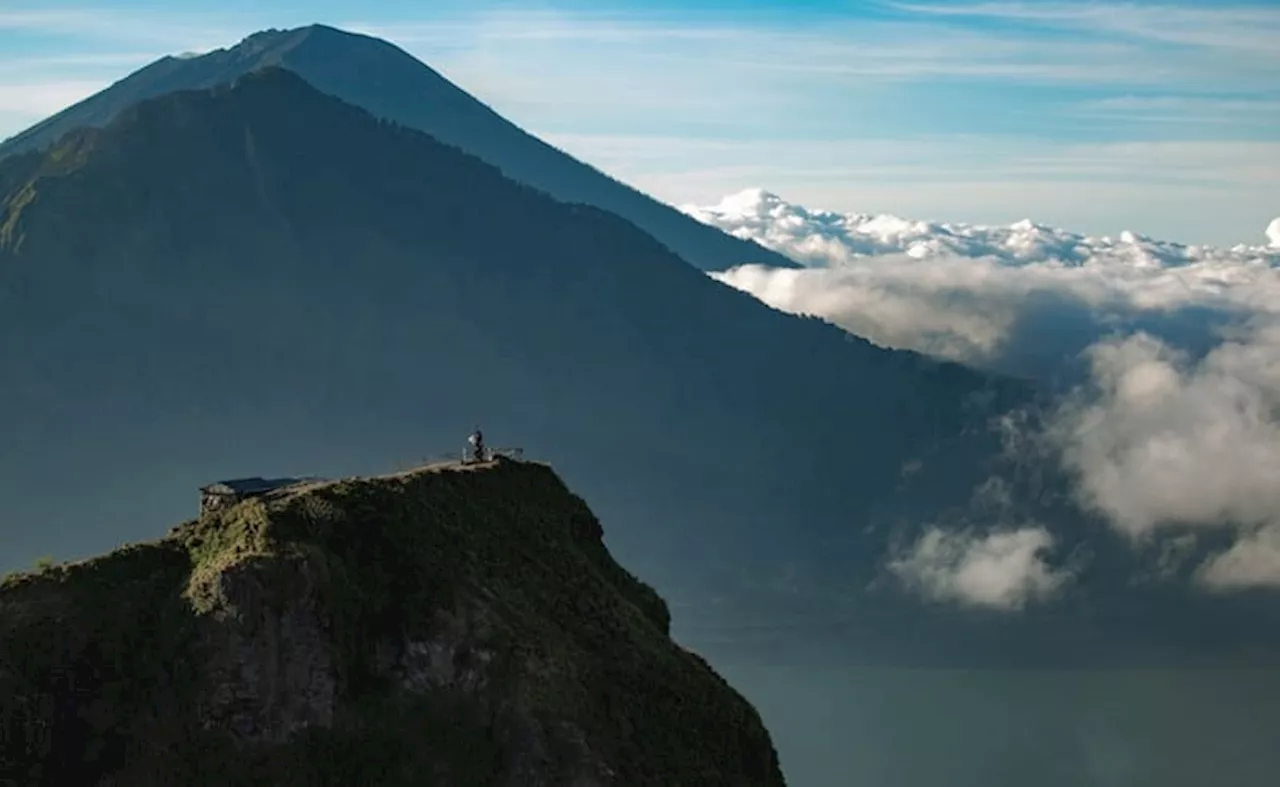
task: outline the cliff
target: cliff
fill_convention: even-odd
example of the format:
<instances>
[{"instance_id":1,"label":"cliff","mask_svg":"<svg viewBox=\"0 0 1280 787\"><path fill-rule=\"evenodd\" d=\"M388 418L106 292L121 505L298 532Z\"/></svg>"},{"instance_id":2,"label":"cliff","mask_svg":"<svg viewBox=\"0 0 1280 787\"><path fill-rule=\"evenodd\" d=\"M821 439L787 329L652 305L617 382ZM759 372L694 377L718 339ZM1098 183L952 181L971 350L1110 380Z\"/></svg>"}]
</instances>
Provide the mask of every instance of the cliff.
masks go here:
<instances>
[{"instance_id":1,"label":"cliff","mask_svg":"<svg viewBox=\"0 0 1280 787\"><path fill-rule=\"evenodd\" d=\"M0 586L0 772L22 785L296 784L319 785L781 785L776 753L756 711L697 656L671 641L666 603L610 558L600 525L586 505L545 465L501 461L481 466L440 466L387 477L318 483L286 489L182 524L157 542L127 546L99 558L10 576Z\"/></svg>"}]
</instances>

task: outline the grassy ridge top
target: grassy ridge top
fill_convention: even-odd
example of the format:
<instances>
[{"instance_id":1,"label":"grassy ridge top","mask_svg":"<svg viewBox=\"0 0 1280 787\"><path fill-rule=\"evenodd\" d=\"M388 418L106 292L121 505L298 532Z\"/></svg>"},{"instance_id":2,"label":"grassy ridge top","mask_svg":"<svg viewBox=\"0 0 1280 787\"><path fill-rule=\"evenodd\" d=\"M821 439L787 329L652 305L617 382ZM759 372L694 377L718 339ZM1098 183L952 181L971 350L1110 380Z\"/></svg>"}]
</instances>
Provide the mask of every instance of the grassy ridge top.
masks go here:
<instances>
[{"instance_id":1,"label":"grassy ridge top","mask_svg":"<svg viewBox=\"0 0 1280 787\"><path fill-rule=\"evenodd\" d=\"M613 561L602 541L603 530L587 506L545 465L503 461L474 467L436 467L392 476L311 484L242 503L180 525L158 543L131 546L92 560L9 577L0 586L0 698L0 731L5 735L0 767L30 775L34 783L78 783L78 768L99 783L153 784L176 778L229 783L414 783L497 783L509 777L511 717L568 747L544 765L559 784L574 746L605 763L620 784L781 784L774 750L756 712L696 656L670 641L668 608L656 593ZM318 610L336 705L331 724L314 726L231 758L244 736L210 721L210 700L226 677L213 669L231 636L277 643L272 659L297 662L316 655L300 653L299 605L308 598ZM387 668L387 651L447 642L454 648L447 681L409 692ZM547 730L574 729L572 745Z\"/></svg>"}]
</instances>

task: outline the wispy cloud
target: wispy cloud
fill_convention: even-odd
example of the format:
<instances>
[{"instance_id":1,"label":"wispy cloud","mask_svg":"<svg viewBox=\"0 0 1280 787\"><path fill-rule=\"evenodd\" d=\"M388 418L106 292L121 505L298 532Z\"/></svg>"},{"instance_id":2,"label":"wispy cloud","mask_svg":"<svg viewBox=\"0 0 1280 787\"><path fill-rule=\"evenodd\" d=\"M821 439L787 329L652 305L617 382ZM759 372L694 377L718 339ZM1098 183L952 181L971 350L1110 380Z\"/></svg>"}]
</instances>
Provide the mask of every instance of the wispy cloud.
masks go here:
<instances>
[{"instance_id":1,"label":"wispy cloud","mask_svg":"<svg viewBox=\"0 0 1280 787\"><path fill-rule=\"evenodd\" d=\"M130 68L140 63L145 63L154 58L154 52L137 51L82 52L67 52L44 55L22 54L24 55L0 54L0 68L6 76L37 75L54 71L89 69L95 70L125 68Z\"/></svg>"},{"instance_id":2,"label":"wispy cloud","mask_svg":"<svg viewBox=\"0 0 1280 787\"><path fill-rule=\"evenodd\" d=\"M20 116L43 117L57 112L106 87L109 83L102 80L71 80L67 81L45 81L33 83L0 83L0 112L9 113Z\"/></svg>"},{"instance_id":3,"label":"wispy cloud","mask_svg":"<svg viewBox=\"0 0 1280 787\"><path fill-rule=\"evenodd\" d=\"M1121 95L1079 102L1073 106L1072 113L1084 117L1174 125L1183 128L1202 126L1236 127L1247 126L1257 128L1275 129L1280 123L1280 98L1242 98L1171 95L1142 96L1136 95Z\"/></svg>"},{"instance_id":4,"label":"wispy cloud","mask_svg":"<svg viewBox=\"0 0 1280 787\"><path fill-rule=\"evenodd\" d=\"M388 38L429 57L443 50L482 52L491 47L515 48L508 54L526 56L526 66L543 67L542 54L571 60L605 46L623 59L642 53L665 56L672 67L711 69L728 76L730 70L740 79L771 75L812 80L908 80L929 78L950 81L978 78L1030 82L1139 85L1168 83L1213 85L1213 76L1225 73L1222 62L1160 53L1138 44L1113 41L1047 38L923 21L853 20L783 28L614 16L596 16L544 11L485 13L465 21L450 19L433 22L346 22L349 28Z\"/></svg>"},{"instance_id":5,"label":"wispy cloud","mask_svg":"<svg viewBox=\"0 0 1280 787\"><path fill-rule=\"evenodd\" d=\"M1118 112L1209 112L1214 114L1235 113L1272 113L1280 110L1280 99L1242 99L1184 96L1145 96L1125 95L1084 102L1079 106L1100 110L1110 110Z\"/></svg>"},{"instance_id":6,"label":"wispy cloud","mask_svg":"<svg viewBox=\"0 0 1280 787\"><path fill-rule=\"evenodd\" d=\"M1092 1L1068 3L990 2L963 4L930 4L900 3L895 5L898 9L924 15L958 17L981 17L1044 23L1080 30L1112 34L1167 43L1242 51L1280 61L1280 53L1274 45L1280 30L1280 9L1255 5L1220 5L1216 3L1194 6L1183 4L1116 3Z\"/></svg>"},{"instance_id":7,"label":"wispy cloud","mask_svg":"<svg viewBox=\"0 0 1280 787\"><path fill-rule=\"evenodd\" d=\"M84 7L47 9L0 9L0 33L8 31L77 38L99 45L147 44L167 50L176 46L175 52L187 49L210 49L230 44L245 34L244 24L253 24L254 18L242 13L222 13L215 11L155 11Z\"/></svg>"},{"instance_id":8,"label":"wispy cloud","mask_svg":"<svg viewBox=\"0 0 1280 787\"><path fill-rule=\"evenodd\" d=\"M1280 141L1165 141L1066 143L1027 138L954 134L912 135L896 138L824 139L791 139L784 137L729 140L691 136L552 133L545 137L559 146L593 160L625 168L630 161L658 164L669 163L682 170L686 162L697 161L703 169L739 167L740 172L776 187L779 179L796 175L846 181L897 175L903 178L949 179L968 182L979 180L1026 183L1047 179L1103 179L1126 183L1157 178L1166 183L1179 181L1201 184L1210 179L1231 187L1271 186L1280 181ZM836 209L862 199L850 188Z\"/></svg>"},{"instance_id":9,"label":"wispy cloud","mask_svg":"<svg viewBox=\"0 0 1280 787\"><path fill-rule=\"evenodd\" d=\"M607 44L677 41L709 42L740 39L751 32L750 28L725 26L705 27L670 21L663 22L636 15L583 16L552 11L508 11L482 12L462 18L450 17L431 21L385 22L351 19L339 23L342 28L396 41L405 46L426 45L449 45L460 37L500 42L523 41L578 41Z\"/></svg>"}]
</instances>

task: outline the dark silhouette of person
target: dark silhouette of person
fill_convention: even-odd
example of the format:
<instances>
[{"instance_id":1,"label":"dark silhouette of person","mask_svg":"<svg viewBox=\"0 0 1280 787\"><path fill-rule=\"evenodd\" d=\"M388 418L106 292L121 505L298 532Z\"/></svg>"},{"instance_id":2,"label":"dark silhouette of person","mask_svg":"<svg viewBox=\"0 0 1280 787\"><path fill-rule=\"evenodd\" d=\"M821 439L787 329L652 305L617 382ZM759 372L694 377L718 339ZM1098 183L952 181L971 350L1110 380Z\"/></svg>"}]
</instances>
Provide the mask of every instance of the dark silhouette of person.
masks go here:
<instances>
[{"instance_id":1,"label":"dark silhouette of person","mask_svg":"<svg viewBox=\"0 0 1280 787\"><path fill-rule=\"evenodd\" d=\"M481 429L477 426L474 432L470 435L469 440L473 450L473 461L484 461L484 450L483 435Z\"/></svg>"}]
</instances>

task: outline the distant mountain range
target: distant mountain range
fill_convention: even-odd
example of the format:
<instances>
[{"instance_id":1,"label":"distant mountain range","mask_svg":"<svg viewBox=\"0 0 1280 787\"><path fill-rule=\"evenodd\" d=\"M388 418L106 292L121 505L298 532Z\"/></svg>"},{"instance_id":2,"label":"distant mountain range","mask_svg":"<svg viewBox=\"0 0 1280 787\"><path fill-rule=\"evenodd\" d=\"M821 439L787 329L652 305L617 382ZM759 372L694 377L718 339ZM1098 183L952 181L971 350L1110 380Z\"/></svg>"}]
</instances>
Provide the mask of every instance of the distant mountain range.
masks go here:
<instances>
[{"instance_id":1,"label":"distant mountain range","mask_svg":"<svg viewBox=\"0 0 1280 787\"><path fill-rule=\"evenodd\" d=\"M297 29L262 31L233 47L198 56L165 57L0 144L0 157L48 147L66 132L84 126L102 126L136 102L177 90L208 88L264 66L278 66L296 72L316 88L387 119L427 132L437 139L460 148L500 168L509 177L540 189L561 200L594 205L618 214L637 224L692 264L706 270L722 270L737 264L756 263L787 267L795 265L784 256L751 242L720 233L621 183L519 129L414 57L388 42L319 25Z\"/></svg>"},{"instance_id":2,"label":"distant mountain range","mask_svg":"<svg viewBox=\"0 0 1280 787\"><path fill-rule=\"evenodd\" d=\"M293 69L265 65L209 89L174 91L118 109L105 124L80 126L42 147L29 132L0 164L0 423L0 522L8 559L26 561L46 551L67 558L154 536L157 528L196 509L198 486L227 477L368 474L391 462L454 449L477 423L495 444L522 445L531 457L548 460L611 526L605 537L621 561L674 602L675 626L789 621L810 628L755 642L761 653L833 643L843 659L946 663L1268 658L1280 649L1280 628L1257 626L1263 601L1192 598L1180 588L1130 588L1127 553L1109 531L1066 504L1055 468L1009 455L991 419L1037 401L1028 385L911 353L879 348L824 322L785 314L705 275L634 223L597 207L559 201L451 145L320 91ZM1061 536L1059 561L1089 555L1088 573L1058 601L1011 616L928 605L884 581L886 553L933 522L986 516L973 493L1001 479L1001 517L1042 521ZM296 37L341 42L333 68L377 42L320 29L250 38L242 54ZM348 64L350 85L390 81Z\"/></svg>"}]
</instances>

